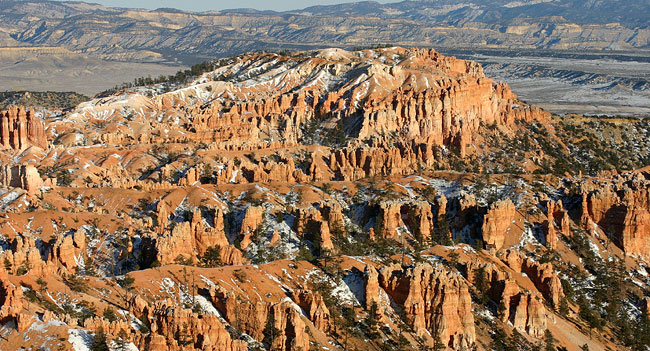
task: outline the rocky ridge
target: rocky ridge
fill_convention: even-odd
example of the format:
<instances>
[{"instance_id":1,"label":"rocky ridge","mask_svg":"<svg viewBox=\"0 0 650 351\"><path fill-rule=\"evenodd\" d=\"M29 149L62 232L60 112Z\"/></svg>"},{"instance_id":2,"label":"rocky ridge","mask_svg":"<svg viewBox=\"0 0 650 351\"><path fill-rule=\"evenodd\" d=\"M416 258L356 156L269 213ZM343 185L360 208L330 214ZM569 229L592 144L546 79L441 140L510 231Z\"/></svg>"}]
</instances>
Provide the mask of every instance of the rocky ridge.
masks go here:
<instances>
[{"instance_id":1,"label":"rocky ridge","mask_svg":"<svg viewBox=\"0 0 650 351\"><path fill-rule=\"evenodd\" d=\"M168 92L162 85L131 89L83 103L72 110L43 116L16 107L2 114L22 131L0 152L7 163L0 168L0 248L0 295L1 347L26 347L34 343L74 350L93 341L151 350L229 350L410 349L487 350L498 344L526 350L548 342L548 334L566 349L623 349L644 344L643 330L648 326L644 311L650 291L646 261L647 169L584 174L561 167L570 153L564 127L546 112L519 101L506 85L485 78L479 65L422 49L387 48L355 51L332 49L290 54L255 53L224 60L185 86ZM503 160L520 168L497 172Z\"/></svg>"}]
</instances>

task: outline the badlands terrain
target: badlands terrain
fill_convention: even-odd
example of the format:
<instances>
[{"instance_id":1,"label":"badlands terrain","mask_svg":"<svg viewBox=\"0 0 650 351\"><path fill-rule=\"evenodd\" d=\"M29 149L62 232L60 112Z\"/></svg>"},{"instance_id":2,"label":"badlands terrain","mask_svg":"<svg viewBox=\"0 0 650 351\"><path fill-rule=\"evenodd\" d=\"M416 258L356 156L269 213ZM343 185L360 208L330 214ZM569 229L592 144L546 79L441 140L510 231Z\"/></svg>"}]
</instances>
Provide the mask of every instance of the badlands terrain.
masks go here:
<instances>
[{"instance_id":1,"label":"badlands terrain","mask_svg":"<svg viewBox=\"0 0 650 351\"><path fill-rule=\"evenodd\" d=\"M479 61L485 65L488 76L506 81L528 102L539 104L553 112L644 116L649 112L648 59L650 55L649 2L645 0L547 0L499 1L471 0L402 1L383 4L366 2L314 7L284 12L262 11L243 9L195 13L169 9L148 10L111 8L80 2L4 0L0 4L0 85L6 90L55 91L72 91L90 96L137 77L168 75L198 62L260 50L287 50L296 51L326 47L363 48L384 44L435 48L445 54Z\"/></svg>"},{"instance_id":2,"label":"badlands terrain","mask_svg":"<svg viewBox=\"0 0 650 351\"><path fill-rule=\"evenodd\" d=\"M445 56L433 50L394 47L354 51L332 49L287 53L248 53L195 66L168 79L107 93L65 110L11 106L0 114L0 350L228 350L645 350L650 343L650 278L648 271L650 220L649 120L571 115L562 118L519 100L509 86L486 77L478 63Z\"/></svg>"}]
</instances>

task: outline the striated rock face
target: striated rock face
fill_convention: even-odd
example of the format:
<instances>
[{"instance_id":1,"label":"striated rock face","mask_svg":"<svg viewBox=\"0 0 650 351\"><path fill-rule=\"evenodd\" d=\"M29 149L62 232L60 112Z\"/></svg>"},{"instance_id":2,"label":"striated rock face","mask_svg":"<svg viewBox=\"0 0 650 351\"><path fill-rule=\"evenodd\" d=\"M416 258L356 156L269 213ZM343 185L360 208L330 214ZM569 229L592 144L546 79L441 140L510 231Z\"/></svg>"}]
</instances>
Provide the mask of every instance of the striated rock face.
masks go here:
<instances>
[{"instance_id":1,"label":"striated rock face","mask_svg":"<svg viewBox=\"0 0 650 351\"><path fill-rule=\"evenodd\" d=\"M162 264L168 264L173 263L180 259L195 261L211 247L220 248L221 263L229 265L234 264L243 264L245 260L240 250L230 244L224 232L223 210L217 208L213 210L212 226L205 224L200 208L195 208L190 222L175 223L171 231L159 225L157 233L149 233L145 239L143 248L151 261L155 260ZM158 205L158 219L162 224L168 216L168 209L164 202L160 201Z\"/></svg>"},{"instance_id":2,"label":"striated rock face","mask_svg":"<svg viewBox=\"0 0 650 351\"><path fill-rule=\"evenodd\" d=\"M17 275L20 270L26 269L29 273L38 274L48 273L56 270L57 267L53 265L48 265L49 262L45 262L42 257L40 251L37 247L35 237L29 236L17 235L11 243L11 250L6 250L0 253L0 260L4 262L4 266L8 273Z\"/></svg>"},{"instance_id":3,"label":"striated rock face","mask_svg":"<svg viewBox=\"0 0 650 351\"><path fill-rule=\"evenodd\" d=\"M79 230L71 235L64 236L60 236L55 243L52 251L50 260L54 261L66 269L71 272L75 271L78 267L78 262L83 259L86 254L87 240L86 235L83 230Z\"/></svg>"},{"instance_id":4,"label":"striated rock face","mask_svg":"<svg viewBox=\"0 0 650 351\"><path fill-rule=\"evenodd\" d=\"M381 317L383 314L383 306L379 298L380 294L379 278L379 274L374 266L370 265L366 265L364 272L364 282L365 302L365 306L366 310L370 310L374 304L377 309L377 315Z\"/></svg>"},{"instance_id":5,"label":"striated rock face","mask_svg":"<svg viewBox=\"0 0 650 351\"><path fill-rule=\"evenodd\" d=\"M314 325L318 329L325 333L329 332L331 327L330 320L330 314L329 310L325 304L323 298L319 293L306 290L300 290L293 293L294 302L302 308L306 312L309 319Z\"/></svg>"},{"instance_id":6,"label":"striated rock face","mask_svg":"<svg viewBox=\"0 0 650 351\"><path fill-rule=\"evenodd\" d=\"M48 146L47 140L45 134L45 128L43 122L35 115L33 110L27 110L23 107L11 106L8 111L0 111L0 145L4 148L9 148L15 150L22 150L34 145L45 150Z\"/></svg>"},{"instance_id":7,"label":"striated rock face","mask_svg":"<svg viewBox=\"0 0 650 351\"><path fill-rule=\"evenodd\" d=\"M8 280L7 271L2 267L0 267L0 322L5 323L10 320L18 318L24 307L25 300L22 289L16 286Z\"/></svg>"},{"instance_id":8,"label":"striated rock face","mask_svg":"<svg viewBox=\"0 0 650 351\"><path fill-rule=\"evenodd\" d=\"M381 235L385 238L390 238L395 239L400 235L399 230L405 231L408 230L413 237L425 242L431 238L434 227L434 217L431 205L425 201L414 201L410 202L396 201L383 201L379 203L379 214L378 219L381 219L377 224L381 231Z\"/></svg>"},{"instance_id":9,"label":"striated rock face","mask_svg":"<svg viewBox=\"0 0 650 351\"><path fill-rule=\"evenodd\" d=\"M379 214L378 218L382 220L378 223L381 229L381 235L385 238L394 238L398 237L397 228L404 226L401 213L402 203L394 201L384 201L379 204Z\"/></svg>"},{"instance_id":10,"label":"striated rock face","mask_svg":"<svg viewBox=\"0 0 650 351\"><path fill-rule=\"evenodd\" d=\"M380 281L381 286L396 302L404 307L408 322L417 335L427 340L429 344L433 344L435 337L444 344L456 350L471 350L476 339L469 289L463 278L440 267L434 267L429 264L418 264L413 268L403 269L396 265L386 267L381 270Z\"/></svg>"},{"instance_id":11,"label":"striated rock face","mask_svg":"<svg viewBox=\"0 0 650 351\"><path fill-rule=\"evenodd\" d=\"M525 332L534 337L539 338L543 336L547 326L546 310L545 309L542 301L538 297L523 293L520 293L505 300L510 306L510 320L515 328L522 332Z\"/></svg>"},{"instance_id":12,"label":"striated rock face","mask_svg":"<svg viewBox=\"0 0 650 351\"><path fill-rule=\"evenodd\" d=\"M518 252L513 250L509 250L501 255L501 260L518 273L525 273L535 285L536 288L542 293L544 297L553 307L558 308L561 300L564 296L564 292L562 287L560 278L554 269L552 263L549 262L541 264L529 257L524 257Z\"/></svg>"},{"instance_id":13,"label":"striated rock face","mask_svg":"<svg viewBox=\"0 0 650 351\"><path fill-rule=\"evenodd\" d=\"M223 160L216 171L202 161L185 169L177 184L188 186L198 184L204 175L218 184L272 182L311 182L340 180L353 181L372 176L413 174L422 168L432 168L436 162L434 155L441 147L457 149L463 157L480 151L470 146L480 139L480 132L485 125L495 125L506 134L519 130L515 122L520 120L545 122L550 114L520 102L507 85L487 79L477 63L444 56L434 50L395 48L350 52L342 50L305 53L304 59L293 55L261 54L242 55L232 62L198 78L193 90L168 92L151 98L137 94L129 95L126 106L115 97L95 100L88 110L78 109L79 115L91 118L94 110L113 114L114 120L101 136L88 136L99 141L115 134L110 140L118 145L181 143L204 143L210 151L252 151L268 149L278 150L277 157L250 157ZM308 129L319 125L324 138L335 128L343 137L338 146L306 151L302 161L285 150L315 142ZM144 116L160 116L160 121L149 128L123 128L129 121L118 111L130 106ZM159 180L167 180L178 167L166 165L159 170ZM341 80L342 84L328 84L334 80Z\"/></svg>"},{"instance_id":14,"label":"striated rock face","mask_svg":"<svg viewBox=\"0 0 650 351\"><path fill-rule=\"evenodd\" d=\"M411 203L408 209L407 220L407 224L412 234L422 242L427 242L432 236L434 225L434 217L431 205L425 201L416 201Z\"/></svg>"},{"instance_id":15,"label":"striated rock face","mask_svg":"<svg viewBox=\"0 0 650 351\"><path fill-rule=\"evenodd\" d=\"M488 248L502 249L506 241L506 236L515 233L509 233L509 229L516 218L517 213L516 212L515 206L510 199L494 202L488 210L487 214L485 215L482 230L483 240Z\"/></svg>"},{"instance_id":16,"label":"striated rock face","mask_svg":"<svg viewBox=\"0 0 650 351\"><path fill-rule=\"evenodd\" d=\"M187 341L193 342L196 349L211 351L247 351L247 342L240 340L232 340L229 333L216 315L205 314L199 316L191 311L177 306L172 301L159 301L150 306L140 298L134 296L129 303L129 311L141 320L149 320L151 333L147 335L140 334L136 340L136 344L139 349L162 351L170 350L175 351L186 350Z\"/></svg>"},{"instance_id":17,"label":"striated rock face","mask_svg":"<svg viewBox=\"0 0 650 351\"><path fill-rule=\"evenodd\" d=\"M263 340L271 344L271 349L289 351L309 350L309 337L306 331L305 324L301 319L300 314L292 304L288 302L275 303L256 301L242 304L234 293L218 287L210 290L211 300L230 324L243 332L248 334L257 340ZM310 306L310 316L323 328L329 328L329 314L320 296L303 292L298 292L295 298L305 304ZM274 330L274 333L267 333L266 330Z\"/></svg>"},{"instance_id":18,"label":"striated rock face","mask_svg":"<svg viewBox=\"0 0 650 351\"><path fill-rule=\"evenodd\" d=\"M650 181L646 178L645 173L632 173L627 175L604 179L594 178L583 186L584 192L583 196L581 220L588 230L594 230L592 223L597 225L609 235L613 236L613 242L624 250L625 254L646 256L650 255L650 225Z\"/></svg>"},{"instance_id":19,"label":"striated rock face","mask_svg":"<svg viewBox=\"0 0 650 351\"><path fill-rule=\"evenodd\" d=\"M489 289L487 292L491 299L499 304L499 317L504 322L510 322L514 327L520 331L535 337L541 337L547 328L547 312L538 292L536 295L529 292L525 292L509 274L499 268L494 264L490 263L486 264L472 264L468 265L467 269L470 282L476 283L476 279L479 269L483 271L484 277L488 283Z\"/></svg>"},{"instance_id":20,"label":"striated rock face","mask_svg":"<svg viewBox=\"0 0 650 351\"><path fill-rule=\"evenodd\" d=\"M31 165L17 165L13 166L9 165L2 165L0 168L0 185L21 188L27 191L31 195L35 195L43 185L43 181L40 176L37 169Z\"/></svg>"},{"instance_id":21,"label":"striated rock face","mask_svg":"<svg viewBox=\"0 0 650 351\"><path fill-rule=\"evenodd\" d=\"M245 240L249 240L252 235L262 222L263 220L263 216L264 208L259 206L249 206L246 210L243 220L242 220L240 233L243 238L242 243L242 248L245 249L248 244L244 244ZM249 243L251 241L246 241Z\"/></svg>"}]
</instances>

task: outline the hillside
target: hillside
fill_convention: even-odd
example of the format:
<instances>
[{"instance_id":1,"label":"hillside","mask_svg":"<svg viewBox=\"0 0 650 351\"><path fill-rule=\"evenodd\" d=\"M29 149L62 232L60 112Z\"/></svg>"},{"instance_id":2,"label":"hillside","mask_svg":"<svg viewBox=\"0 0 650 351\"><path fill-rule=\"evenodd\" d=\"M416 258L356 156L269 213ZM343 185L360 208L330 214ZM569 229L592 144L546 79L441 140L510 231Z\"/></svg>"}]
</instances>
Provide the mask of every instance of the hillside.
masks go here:
<instances>
[{"instance_id":1,"label":"hillside","mask_svg":"<svg viewBox=\"0 0 650 351\"><path fill-rule=\"evenodd\" d=\"M366 2L317 7L285 12L245 10L193 13L170 9L147 10L110 8L79 2L4 0L0 5L0 83L8 90L46 91L63 89L91 96L139 76L160 77L208 59L262 50L286 50L297 51L327 47L354 48L392 45L434 47L446 54L479 61L487 67L490 77L507 80L526 101L542 105L554 114L578 113L645 116L650 112L649 67L647 61L650 37L647 14L650 10L647 0L627 1L472 1L408 1L385 4Z\"/></svg>"},{"instance_id":2,"label":"hillside","mask_svg":"<svg viewBox=\"0 0 650 351\"><path fill-rule=\"evenodd\" d=\"M650 211L649 120L574 116L561 119L519 100L506 84L487 79L480 64L442 55L434 50L395 47L366 50L325 49L291 53L249 53L211 62L185 80L132 87L86 101L65 112L14 107L0 113L0 261L0 349L19 349L37 345L46 350L126 349L131 350L460 350L534 350L538 348L576 350L640 350L650 345L648 245Z\"/></svg>"}]
</instances>

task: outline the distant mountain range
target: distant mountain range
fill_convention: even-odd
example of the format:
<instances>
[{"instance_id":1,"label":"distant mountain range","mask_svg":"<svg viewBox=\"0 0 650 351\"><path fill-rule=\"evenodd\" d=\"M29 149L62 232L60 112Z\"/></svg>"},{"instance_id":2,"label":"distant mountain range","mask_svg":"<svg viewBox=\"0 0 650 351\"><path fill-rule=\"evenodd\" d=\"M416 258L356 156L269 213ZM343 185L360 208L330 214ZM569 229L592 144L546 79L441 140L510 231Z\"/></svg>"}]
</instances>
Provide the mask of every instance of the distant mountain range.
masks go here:
<instances>
[{"instance_id":1,"label":"distant mountain range","mask_svg":"<svg viewBox=\"0 0 650 351\"><path fill-rule=\"evenodd\" d=\"M30 1L0 1L0 46L53 46L109 60L136 62L196 62L204 59L263 49L303 49L331 46L358 47L381 44L446 47L551 49L558 50L645 50L650 48L650 30L649 26L650 0L625 1L531 0L516 1L456 0L410 1L387 4L364 2L327 6L318 6L287 12L260 11L245 9L199 13L185 12L171 9L143 10L111 8L80 2Z\"/></svg>"}]
</instances>

